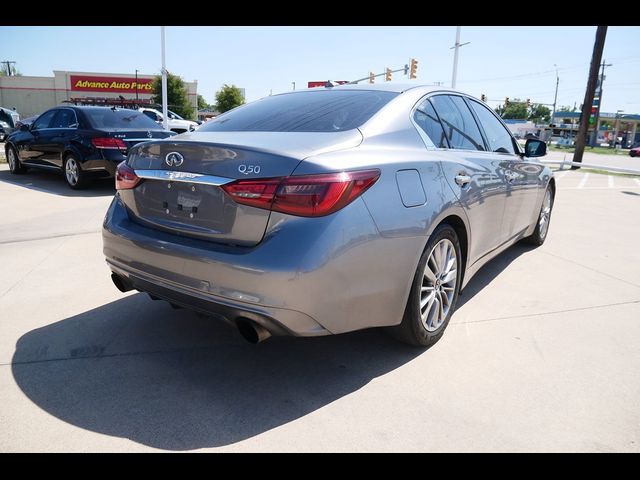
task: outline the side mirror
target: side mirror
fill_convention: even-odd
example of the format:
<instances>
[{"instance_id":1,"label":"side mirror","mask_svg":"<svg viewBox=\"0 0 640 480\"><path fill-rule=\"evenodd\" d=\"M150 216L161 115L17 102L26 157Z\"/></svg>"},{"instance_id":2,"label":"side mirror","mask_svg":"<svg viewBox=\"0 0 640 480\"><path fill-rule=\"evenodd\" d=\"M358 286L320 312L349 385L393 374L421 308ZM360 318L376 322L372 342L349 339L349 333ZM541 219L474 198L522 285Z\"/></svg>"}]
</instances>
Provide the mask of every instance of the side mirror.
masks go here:
<instances>
[{"instance_id":1,"label":"side mirror","mask_svg":"<svg viewBox=\"0 0 640 480\"><path fill-rule=\"evenodd\" d=\"M19 126L20 131L29 131L30 129L30 125L28 124L20 124L20 128Z\"/></svg>"},{"instance_id":2,"label":"side mirror","mask_svg":"<svg viewBox=\"0 0 640 480\"><path fill-rule=\"evenodd\" d=\"M541 157L546 155L547 147L546 143L540 140L532 139L527 139L525 146L525 157Z\"/></svg>"}]
</instances>

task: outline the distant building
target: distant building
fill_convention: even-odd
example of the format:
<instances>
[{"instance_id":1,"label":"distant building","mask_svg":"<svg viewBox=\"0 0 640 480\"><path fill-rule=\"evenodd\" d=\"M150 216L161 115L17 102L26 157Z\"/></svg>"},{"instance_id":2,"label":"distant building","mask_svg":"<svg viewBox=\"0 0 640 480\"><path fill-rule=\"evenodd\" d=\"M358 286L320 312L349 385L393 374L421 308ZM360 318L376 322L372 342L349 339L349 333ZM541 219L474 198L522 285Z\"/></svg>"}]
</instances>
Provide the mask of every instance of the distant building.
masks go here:
<instances>
[{"instance_id":1,"label":"distant building","mask_svg":"<svg viewBox=\"0 0 640 480\"><path fill-rule=\"evenodd\" d=\"M0 106L11 108L15 107L22 118L38 115L48 109L69 102L76 102L91 101L97 104L102 101L109 102L135 102L142 104L151 103L151 84L155 75L138 74L136 79L136 74L54 71L54 77L26 76L6 76L0 77ZM187 89L189 100L197 110L197 81L193 82L184 82Z\"/></svg>"},{"instance_id":2,"label":"distant building","mask_svg":"<svg viewBox=\"0 0 640 480\"><path fill-rule=\"evenodd\" d=\"M640 114L632 114L600 112L598 123L598 133L596 143L600 144L607 143L619 141L624 149L640 142L640 128L637 127L640 122ZM578 131L580 116L581 112L556 112L553 117L549 127L554 138L566 138L573 139L576 135Z\"/></svg>"}]
</instances>

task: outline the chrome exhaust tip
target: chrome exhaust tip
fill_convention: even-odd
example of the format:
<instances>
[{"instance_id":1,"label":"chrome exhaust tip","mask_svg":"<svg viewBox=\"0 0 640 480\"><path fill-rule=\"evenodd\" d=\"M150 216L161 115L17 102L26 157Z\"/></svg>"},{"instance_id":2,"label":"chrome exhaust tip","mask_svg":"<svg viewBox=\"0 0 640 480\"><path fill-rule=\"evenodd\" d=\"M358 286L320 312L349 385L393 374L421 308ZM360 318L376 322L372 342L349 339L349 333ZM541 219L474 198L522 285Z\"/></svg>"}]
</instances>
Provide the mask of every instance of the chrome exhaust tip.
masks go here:
<instances>
[{"instance_id":1,"label":"chrome exhaust tip","mask_svg":"<svg viewBox=\"0 0 640 480\"><path fill-rule=\"evenodd\" d=\"M250 343L257 344L262 342L270 337L271 333L266 329L257 323L245 318L238 318L236 321L236 325L240 334Z\"/></svg>"}]
</instances>

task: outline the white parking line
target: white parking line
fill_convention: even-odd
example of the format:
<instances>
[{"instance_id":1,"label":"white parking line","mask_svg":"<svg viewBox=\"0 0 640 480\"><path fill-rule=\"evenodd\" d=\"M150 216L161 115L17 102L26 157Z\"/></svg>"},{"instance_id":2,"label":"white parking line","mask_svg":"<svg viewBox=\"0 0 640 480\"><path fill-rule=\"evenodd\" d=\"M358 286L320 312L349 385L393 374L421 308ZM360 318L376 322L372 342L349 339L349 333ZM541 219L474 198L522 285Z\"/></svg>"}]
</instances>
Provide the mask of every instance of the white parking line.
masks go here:
<instances>
[{"instance_id":1,"label":"white parking line","mask_svg":"<svg viewBox=\"0 0 640 480\"><path fill-rule=\"evenodd\" d=\"M634 180L640 187L640 179L634 179Z\"/></svg>"},{"instance_id":2,"label":"white parking line","mask_svg":"<svg viewBox=\"0 0 640 480\"><path fill-rule=\"evenodd\" d=\"M589 173L585 173L577 187L577 188L581 189L584 188L585 185L588 179L590 174Z\"/></svg>"},{"instance_id":3,"label":"white parking line","mask_svg":"<svg viewBox=\"0 0 640 480\"><path fill-rule=\"evenodd\" d=\"M610 188L614 188L615 186L614 181L614 177L610 175L608 177L608 187Z\"/></svg>"}]
</instances>

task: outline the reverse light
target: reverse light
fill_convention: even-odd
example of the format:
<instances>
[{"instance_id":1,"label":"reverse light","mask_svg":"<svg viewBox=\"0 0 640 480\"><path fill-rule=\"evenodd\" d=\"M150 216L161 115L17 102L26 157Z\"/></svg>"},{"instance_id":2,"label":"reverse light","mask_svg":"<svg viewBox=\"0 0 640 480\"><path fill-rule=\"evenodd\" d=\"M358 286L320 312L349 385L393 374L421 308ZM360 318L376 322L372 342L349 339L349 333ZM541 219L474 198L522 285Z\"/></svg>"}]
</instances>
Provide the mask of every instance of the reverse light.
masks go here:
<instances>
[{"instance_id":1,"label":"reverse light","mask_svg":"<svg viewBox=\"0 0 640 480\"><path fill-rule=\"evenodd\" d=\"M375 183L381 174L377 168L372 170L334 173L329 174L307 175L263 179L239 180L222 186L223 190L238 203L298 216L313 217L328 215L337 211L349 204Z\"/></svg>"},{"instance_id":2,"label":"reverse light","mask_svg":"<svg viewBox=\"0 0 640 480\"><path fill-rule=\"evenodd\" d=\"M123 161L124 162L119 163L116 169L115 179L116 189L118 190L133 189L139 184L142 179L136 175L135 171Z\"/></svg>"}]
</instances>

